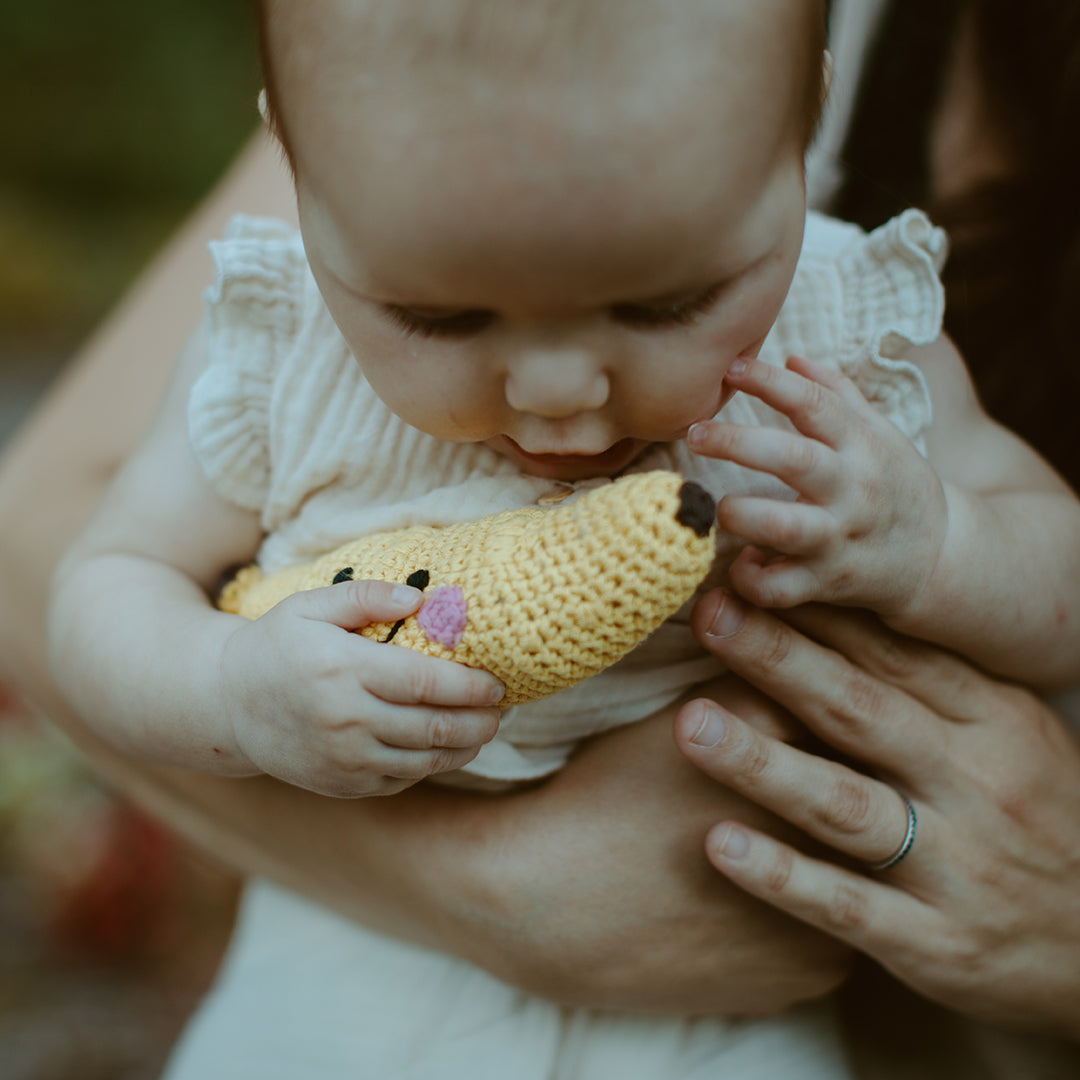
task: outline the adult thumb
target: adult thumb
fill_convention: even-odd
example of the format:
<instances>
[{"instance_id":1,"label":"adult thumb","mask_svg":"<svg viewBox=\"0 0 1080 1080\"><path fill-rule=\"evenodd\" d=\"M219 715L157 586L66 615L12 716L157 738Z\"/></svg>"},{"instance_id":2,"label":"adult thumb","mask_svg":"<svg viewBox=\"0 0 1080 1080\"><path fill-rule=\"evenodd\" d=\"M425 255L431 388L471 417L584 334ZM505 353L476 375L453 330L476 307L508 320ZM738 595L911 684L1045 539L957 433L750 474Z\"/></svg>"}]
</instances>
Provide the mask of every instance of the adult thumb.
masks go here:
<instances>
[{"instance_id":1,"label":"adult thumb","mask_svg":"<svg viewBox=\"0 0 1080 1080\"><path fill-rule=\"evenodd\" d=\"M326 622L350 630L359 629L372 623L397 621L410 615L419 608L423 595L421 591L410 586L375 580L345 581L322 588L304 591L290 598L295 615Z\"/></svg>"}]
</instances>

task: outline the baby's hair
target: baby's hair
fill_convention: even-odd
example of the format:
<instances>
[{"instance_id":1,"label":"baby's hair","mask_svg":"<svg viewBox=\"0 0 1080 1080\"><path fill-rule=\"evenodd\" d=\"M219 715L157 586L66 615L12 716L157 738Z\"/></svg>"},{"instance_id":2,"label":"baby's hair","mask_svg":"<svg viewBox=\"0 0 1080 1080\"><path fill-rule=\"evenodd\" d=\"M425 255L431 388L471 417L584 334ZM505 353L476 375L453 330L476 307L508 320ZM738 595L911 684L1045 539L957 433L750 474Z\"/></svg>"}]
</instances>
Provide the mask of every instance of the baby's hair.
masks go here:
<instances>
[{"instance_id":1,"label":"baby's hair","mask_svg":"<svg viewBox=\"0 0 1080 1080\"><path fill-rule=\"evenodd\" d=\"M505 15L506 0L440 0L423 4L423 18L411 19L402 14L402 4L357 0L366 47L373 51L393 48L402 63L419 65L439 54L482 57L496 56L512 71L571 41L580 41L586 35L598 35L602 44L607 11L624 7L626 0L515 0L512 22ZM804 19L803 37L806 45L802 125L803 146L809 146L821 115L827 89L822 59L827 45L828 0L806 0L798 5ZM269 24L275 0L254 0L259 56L265 92L262 100L265 119L295 173L295 162L282 113ZM511 23L513 34L506 33Z\"/></svg>"}]
</instances>

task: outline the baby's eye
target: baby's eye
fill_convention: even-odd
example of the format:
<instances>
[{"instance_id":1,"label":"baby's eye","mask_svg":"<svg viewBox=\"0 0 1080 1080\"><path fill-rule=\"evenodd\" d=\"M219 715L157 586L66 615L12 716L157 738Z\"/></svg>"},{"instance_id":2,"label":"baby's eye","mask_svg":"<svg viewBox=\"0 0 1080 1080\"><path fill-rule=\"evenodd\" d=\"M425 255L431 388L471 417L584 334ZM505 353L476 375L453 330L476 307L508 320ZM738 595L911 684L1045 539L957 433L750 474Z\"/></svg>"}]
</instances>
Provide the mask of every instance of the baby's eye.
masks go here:
<instances>
[{"instance_id":1,"label":"baby's eye","mask_svg":"<svg viewBox=\"0 0 1080 1080\"><path fill-rule=\"evenodd\" d=\"M655 304L623 303L613 305L610 310L611 317L617 322L633 328L647 330L693 325L717 300L724 286L718 283L693 296L669 303Z\"/></svg>"},{"instance_id":2,"label":"baby's eye","mask_svg":"<svg viewBox=\"0 0 1080 1080\"><path fill-rule=\"evenodd\" d=\"M478 334L493 323L495 316L493 312L480 309L446 313L430 313L386 303L381 309L388 318L408 335L416 334L420 336L455 339L467 338Z\"/></svg>"}]
</instances>

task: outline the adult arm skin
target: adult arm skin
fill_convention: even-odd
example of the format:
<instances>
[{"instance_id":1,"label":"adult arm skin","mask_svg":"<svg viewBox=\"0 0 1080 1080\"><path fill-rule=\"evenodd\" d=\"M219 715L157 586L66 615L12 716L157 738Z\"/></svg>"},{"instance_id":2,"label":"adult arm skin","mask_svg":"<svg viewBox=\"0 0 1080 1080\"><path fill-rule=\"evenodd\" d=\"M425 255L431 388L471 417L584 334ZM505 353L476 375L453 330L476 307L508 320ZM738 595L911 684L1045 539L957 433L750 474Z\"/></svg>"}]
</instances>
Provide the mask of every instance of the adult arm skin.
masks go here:
<instances>
[{"instance_id":1,"label":"adult arm skin","mask_svg":"<svg viewBox=\"0 0 1080 1080\"><path fill-rule=\"evenodd\" d=\"M673 712L591 744L560 776L540 787L496 799L421 785L391 799L332 801L265 778L229 779L134 763L94 736L60 701L46 673L44 620L49 577L117 469L144 434L186 335L199 317L199 296L211 270L205 247L235 208L290 219L294 212L290 183L271 146L260 138L105 325L6 450L0 466L0 659L4 676L62 728L106 777L182 833L242 873L264 875L374 928L460 955L512 983L560 1002L645 1011L712 1013L768 1013L828 991L844 977L847 950L716 880L700 850L709 822L753 809L719 790L678 757L669 740Z\"/></svg>"},{"instance_id":2,"label":"adult arm skin","mask_svg":"<svg viewBox=\"0 0 1080 1080\"><path fill-rule=\"evenodd\" d=\"M863 951L918 993L971 1017L1080 1041L1080 746L1051 709L1027 690L989 678L953 654L895 635L870 617L812 607L796 610L782 621L718 591L700 601L694 620L699 638L734 671L782 704L852 765L801 752L743 723L736 712L700 701L682 709L675 734L685 754L711 776L782 816L831 850L811 858L735 817L715 826L707 840L708 855L727 880ZM866 865L887 861L905 842L907 816L900 791L918 814L913 844L903 860L874 874Z\"/></svg>"}]
</instances>

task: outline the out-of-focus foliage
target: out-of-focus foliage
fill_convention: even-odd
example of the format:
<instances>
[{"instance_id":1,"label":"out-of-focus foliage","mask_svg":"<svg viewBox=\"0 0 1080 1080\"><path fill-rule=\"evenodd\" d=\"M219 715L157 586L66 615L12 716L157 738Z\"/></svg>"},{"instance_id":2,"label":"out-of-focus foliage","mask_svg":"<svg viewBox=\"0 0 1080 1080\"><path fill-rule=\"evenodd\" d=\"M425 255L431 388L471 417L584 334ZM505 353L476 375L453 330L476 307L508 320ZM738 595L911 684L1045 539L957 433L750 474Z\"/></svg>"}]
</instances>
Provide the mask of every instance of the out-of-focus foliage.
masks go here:
<instances>
[{"instance_id":1,"label":"out-of-focus foliage","mask_svg":"<svg viewBox=\"0 0 1080 1080\"><path fill-rule=\"evenodd\" d=\"M71 335L98 316L197 198L210 186L257 121L255 98L258 84L248 3L235 0L0 0L0 333Z\"/></svg>"}]
</instances>

